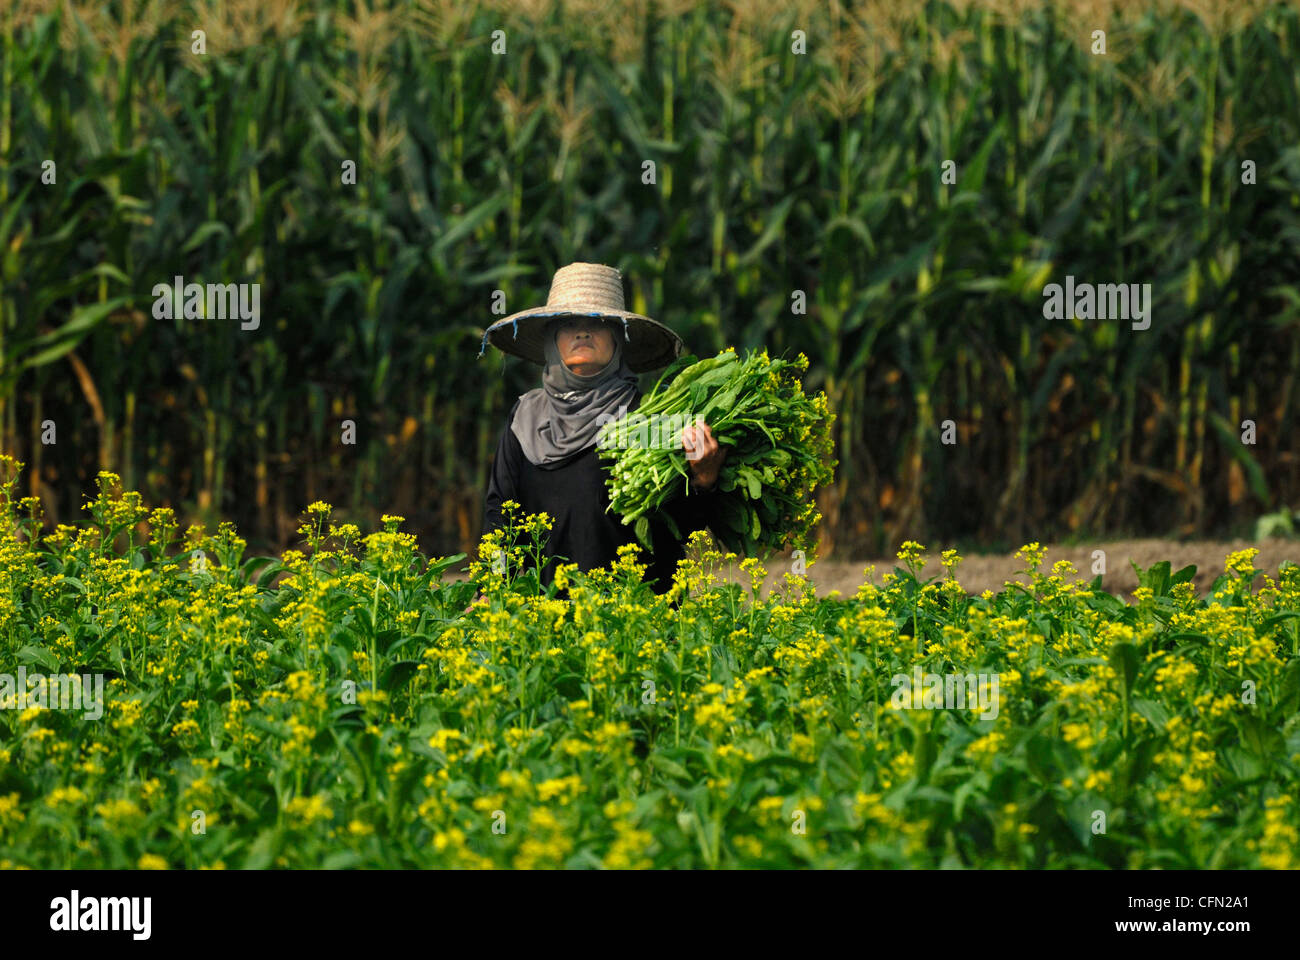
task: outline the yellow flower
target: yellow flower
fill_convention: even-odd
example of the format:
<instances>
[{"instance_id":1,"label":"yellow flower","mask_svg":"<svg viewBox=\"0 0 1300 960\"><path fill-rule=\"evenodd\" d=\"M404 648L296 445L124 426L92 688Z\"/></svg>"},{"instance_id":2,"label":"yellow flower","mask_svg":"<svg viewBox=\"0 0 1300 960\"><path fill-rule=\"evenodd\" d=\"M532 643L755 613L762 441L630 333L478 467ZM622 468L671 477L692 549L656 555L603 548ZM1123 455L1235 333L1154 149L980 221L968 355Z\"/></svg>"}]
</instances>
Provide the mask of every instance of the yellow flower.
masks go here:
<instances>
[{"instance_id":1,"label":"yellow flower","mask_svg":"<svg viewBox=\"0 0 1300 960\"><path fill-rule=\"evenodd\" d=\"M325 820L333 818L333 811L328 806L324 795L319 794L309 797L295 797L286 805L285 811L302 826L310 826L320 820Z\"/></svg>"},{"instance_id":2,"label":"yellow flower","mask_svg":"<svg viewBox=\"0 0 1300 960\"><path fill-rule=\"evenodd\" d=\"M918 567L923 567L925 563L923 552L926 548L917 542L908 540L904 542L897 554L897 558L904 563L908 563L919 560Z\"/></svg>"},{"instance_id":3,"label":"yellow flower","mask_svg":"<svg viewBox=\"0 0 1300 960\"><path fill-rule=\"evenodd\" d=\"M1064 723L1061 728L1065 740L1076 745L1081 750L1085 750L1095 745L1096 741L1091 735L1090 726L1085 723Z\"/></svg>"},{"instance_id":4,"label":"yellow flower","mask_svg":"<svg viewBox=\"0 0 1300 960\"><path fill-rule=\"evenodd\" d=\"M314 692L314 682L311 674L306 671L298 671L288 675L285 681L294 699L305 702L310 700Z\"/></svg>"},{"instance_id":5,"label":"yellow flower","mask_svg":"<svg viewBox=\"0 0 1300 960\"><path fill-rule=\"evenodd\" d=\"M105 803L95 804L95 812L105 820L114 825L133 820L141 815L141 810L135 802L122 798L118 798Z\"/></svg>"},{"instance_id":6,"label":"yellow flower","mask_svg":"<svg viewBox=\"0 0 1300 960\"><path fill-rule=\"evenodd\" d=\"M155 854L143 854L138 861L138 868L142 870L164 870L168 869L168 865L165 859Z\"/></svg>"},{"instance_id":7,"label":"yellow flower","mask_svg":"<svg viewBox=\"0 0 1300 960\"><path fill-rule=\"evenodd\" d=\"M557 798L562 805L567 803L583 790L580 778L576 774L571 776L544 781L538 784L537 789L539 799L544 802L548 802Z\"/></svg>"},{"instance_id":8,"label":"yellow flower","mask_svg":"<svg viewBox=\"0 0 1300 960\"><path fill-rule=\"evenodd\" d=\"M989 759L997 753L1005 739L1004 735L996 731L992 731L988 734L971 742L966 748L968 754L978 761Z\"/></svg>"},{"instance_id":9,"label":"yellow flower","mask_svg":"<svg viewBox=\"0 0 1300 960\"><path fill-rule=\"evenodd\" d=\"M899 782L907 779L914 775L915 771L915 760L910 751L903 751L894 757L890 764L892 771Z\"/></svg>"},{"instance_id":10,"label":"yellow flower","mask_svg":"<svg viewBox=\"0 0 1300 960\"><path fill-rule=\"evenodd\" d=\"M1037 570L1040 565L1047 551L1041 545L1036 541L1022 546L1015 554L1016 559L1020 559L1024 560L1030 570Z\"/></svg>"},{"instance_id":11,"label":"yellow flower","mask_svg":"<svg viewBox=\"0 0 1300 960\"><path fill-rule=\"evenodd\" d=\"M16 791L5 796L0 796L0 829L9 824L15 824L25 820L25 814L18 808L20 796Z\"/></svg>"},{"instance_id":12,"label":"yellow flower","mask_svg":"<svg viewBox=\"0 0 1300 960\"><path fill-rule=\"evenodd\" d=\"M56 807L62 804L74 805L86 802L88 798L86 794L76 787L56 787L46 798L47 806Z\"/></svg>"},{"instance_id":13,"label":"yellow flower","mask_svg":"<svg viewBox=\"0 0 1300 960\"><path fill-rule=\"evenodd\" d=\"M770 824L778 821L785 801L783 796L769 796L759 799L757 806L757 815L760 822Z\"/></svg>"},{"instance_id":14,"label":"yellow flower","mask_svg":"<svg viewBox=\"0 0 1300 960\"><path fill-rule=\"evenodd\" d=\"M188 735L197 734L201 731L199 724L191 718L187 718L172 726L171 732L173 736L182 737Z\"/></svg>"},{"instance_id":15,"label":"yellow flower","mask_svg":"<svg viewBox=\"0 0 1300 960\"><path fill-rule=\"evenodd\" d=\"M554 583L558 591L563 591L567 590L570 584L570 575L579 568L579 563L574 563L566 563L557 565L554 576Z\"/></svg>"},{"instance_id":16,"label":"yellow flower","mask_svg":"<svg viewBox=\"0 0 1300 960\"><path fill-rule=\"evenodd\" d=\"M1265 799L1265 824L1260 846L1259 862L1263 868L1281 870L1294 869L1300 864L1295 853L1300 847L1300 830L1287 821L1287 815L1294 801L1292 797L1285 794Z\"/></svg>"},{"instance_id":17,"label":"yellow flower","mask_svg":"<svg viewBox=\"0 0 1300 960\"><path fill-rule=\"evenodd\" d=\"M459 730L443 728L437 731L430 737L428 744L431 748L445 752L447 751L447 747L451 740L464 740L464 736Z\"/></svg>"},{"instance_id":18,"label":"yellow flower","mask_svg":"<svg viewBox=\"0 0 1300 960\"><path fill-rule=\"evenodd\" d=\"M1110 784L1112 777L1110 771L1091 771L1084 782L1084 790L1098 790Z\"/></svg>"},{"instance_id":19,"label":"yellow flower","mask_svg":"<svg viewBox=\"0 0 1300 960\"><path fill-rule=\"evenodd\" d=\"M1225 560L1225 572L1234 573L1241 578L1250 579L1255 570L1253 559L1261 552L1256 548L1249 548L1229 553Z\"/></svg>"}]
</instances>

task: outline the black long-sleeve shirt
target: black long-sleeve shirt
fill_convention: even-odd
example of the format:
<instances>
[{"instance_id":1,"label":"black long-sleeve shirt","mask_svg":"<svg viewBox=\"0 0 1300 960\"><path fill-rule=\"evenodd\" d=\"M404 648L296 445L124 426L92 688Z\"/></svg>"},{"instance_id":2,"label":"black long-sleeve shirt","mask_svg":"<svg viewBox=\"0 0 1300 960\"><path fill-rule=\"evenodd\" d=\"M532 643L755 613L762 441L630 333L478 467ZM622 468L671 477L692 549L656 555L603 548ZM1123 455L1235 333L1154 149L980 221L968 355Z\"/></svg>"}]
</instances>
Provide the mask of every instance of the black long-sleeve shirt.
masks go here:
<instances>
[{"instance_id":1,"label":"black long-sleeve shirt","mask_svg":"<svg viewBox=\"0 0 1300 960\"><path fill-rule=\"evenodd\" d=\"M500 435L485 500L484 533L503 526L501 504L508 499L520 503L523 513L546 513L554 520L545 549L541 582L548 587L553 581L558 562L576 562L583 571L607 566L617 560L617 547L637 540L632 525L623 525L619 514L609 511L608 477L611 461L600 457L595 442L549 470L538 467L528 460L511 428L519 401L515 401ZM651 517L649 531L653 549L640 555L640 561L648 565L643 577L659 595L670 590L678 561L685 556L684 541L676 539L663 521ZM663 510L670 515L684 539L694 530L703 529L717 516L717 485L705 492L684 492L686 481L678 477L677 493L664 503ZM637 409L642 398L639 391L628 405L629 411Z\"/></svg>"}]
</instances>

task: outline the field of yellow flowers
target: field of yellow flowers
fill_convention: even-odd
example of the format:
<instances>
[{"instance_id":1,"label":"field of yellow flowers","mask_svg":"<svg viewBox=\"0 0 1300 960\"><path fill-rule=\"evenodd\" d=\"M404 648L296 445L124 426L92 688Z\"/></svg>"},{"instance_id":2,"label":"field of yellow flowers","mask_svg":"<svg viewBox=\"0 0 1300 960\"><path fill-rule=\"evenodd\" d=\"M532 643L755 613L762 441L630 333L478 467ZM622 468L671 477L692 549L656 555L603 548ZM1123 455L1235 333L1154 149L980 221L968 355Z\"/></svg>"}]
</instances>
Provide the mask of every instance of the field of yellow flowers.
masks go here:
<instances>
[{"instance_id":1,"label":"field of yellow flowers","mask_svg":"<svg viewBox=\"0 0 1300 960\"><path fill-rule=\"evenodd\" d=\"M320 503L308 507L303 550L249 560L233 527L179 533L170 509L150 509L103 472L87 525L40 536L35 500L12 497L20 464L0 459L0 672L104 674L103 715L6 703L0 713L0 865L8 868L543 867L1296 867L1300 835L1297 776L1300 747L1300 568L1287 564L1255 594L1252 551L1242 551L1205 599L1165 563L1145 571L1135 606L1094 590L1060 563L1048 574L1036 543L1022 548L1033 586L970 597L958 584L954 551L943 552L944 578L918 583L919 544L904 544L897 569L848 598L816 598L804 577L787 575L783 589L761 597L762 566L744 559L753 588L720 582L725 557L700 542L702 561L683 561L674 590L661 598L640 580L635 546L613 568L584 574L567 566L548 597L518 562L545 537L545 516L515 517L520 541L503 568L487 561L500 544L485 538L467 583L441 579L463 556L426 562L394 516L368 537ZM923 671L998 676L999 709L898 709L890 677ZM465 609L477 589L487 602Z\"/></svg>"}]
</instances>

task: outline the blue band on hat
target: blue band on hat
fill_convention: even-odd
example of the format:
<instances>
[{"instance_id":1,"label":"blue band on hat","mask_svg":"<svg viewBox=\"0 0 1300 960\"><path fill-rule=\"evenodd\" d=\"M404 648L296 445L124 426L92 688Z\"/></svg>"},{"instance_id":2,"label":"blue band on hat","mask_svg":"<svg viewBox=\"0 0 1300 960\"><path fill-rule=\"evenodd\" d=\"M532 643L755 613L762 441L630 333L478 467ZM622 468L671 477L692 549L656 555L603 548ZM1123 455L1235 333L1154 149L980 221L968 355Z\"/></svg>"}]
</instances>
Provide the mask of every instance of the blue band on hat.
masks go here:
<instances>
[{"instance_id":1,"label":"blue band on hat","mask_svg":"<svg viewBox=\"0 0 1300 960\"><path fill-rule=\"evenodd\" d=\"M625 316L615 316L609 313L601 311L578 311L570 309L563 309L554 311L530 313L529 317L587 316L608 319L622 320L625 341L630 342L629 318ZM478 356L481 360L489 343L489 336L492 330L505 321L500 321L489 326L483 335ZM510 321L512 325L512 338L518 340L518 322L520 318L516 317Z\"/></svg>"}]
</instances>

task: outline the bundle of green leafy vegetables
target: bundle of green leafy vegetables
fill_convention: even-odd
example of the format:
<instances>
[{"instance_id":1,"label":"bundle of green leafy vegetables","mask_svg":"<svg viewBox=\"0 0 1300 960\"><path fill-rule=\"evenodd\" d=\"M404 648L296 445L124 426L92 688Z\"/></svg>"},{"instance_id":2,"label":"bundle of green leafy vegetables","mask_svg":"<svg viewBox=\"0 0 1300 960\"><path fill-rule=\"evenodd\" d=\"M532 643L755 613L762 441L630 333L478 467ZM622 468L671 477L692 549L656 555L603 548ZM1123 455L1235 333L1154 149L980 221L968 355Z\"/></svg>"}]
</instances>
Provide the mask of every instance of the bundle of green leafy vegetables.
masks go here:
<instances>
[{"instance_id":1,"label":"bundle of green leafy vegetables","mask_svg":"<svg viewBox=\"0 0 1300 960\"><path fill-rule=\"evenodd\" d=\"M681 483L690 496L689 476L681 429L702 419L727 453L719 474L719 518L710 527L726 549L746 557L762 557L787 548L806 548L820 516L813 499L814 489L831 481L835 465L830 430L833 421L824 392L809 398L799 381L809 362L802 353L795 360L771 359L766 351L749 353L743 360L730 348L708 359L684 355L668 368L637 409L602 427L598 440L600 456L610 459L610 507L627 524L634 524L638 540L649 549L649 518L657 517L680 539L681 533L662 505L671 495L673 483Z\"/></svg>"}]
</instances>

